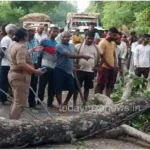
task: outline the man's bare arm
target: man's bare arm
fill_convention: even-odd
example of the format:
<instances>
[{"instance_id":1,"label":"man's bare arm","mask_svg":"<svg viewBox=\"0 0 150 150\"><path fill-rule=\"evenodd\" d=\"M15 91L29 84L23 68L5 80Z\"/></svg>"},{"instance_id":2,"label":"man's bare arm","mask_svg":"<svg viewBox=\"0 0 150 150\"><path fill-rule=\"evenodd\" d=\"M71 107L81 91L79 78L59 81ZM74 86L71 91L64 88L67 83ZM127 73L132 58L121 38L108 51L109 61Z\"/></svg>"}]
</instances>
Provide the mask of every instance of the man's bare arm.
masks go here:
<instances>
[{"instance_id":1,"label":"man's bare arm","mask_svg":"<svg viewBox=\"0 0 150 150\"><path fill-rule=\"evenodd\" d=\"M68 52L64 52L64 55L70 58L75 59L84 59L89 60L91 57L90 56L82 55L73 54Z\"/></svg>"}]
</instances>

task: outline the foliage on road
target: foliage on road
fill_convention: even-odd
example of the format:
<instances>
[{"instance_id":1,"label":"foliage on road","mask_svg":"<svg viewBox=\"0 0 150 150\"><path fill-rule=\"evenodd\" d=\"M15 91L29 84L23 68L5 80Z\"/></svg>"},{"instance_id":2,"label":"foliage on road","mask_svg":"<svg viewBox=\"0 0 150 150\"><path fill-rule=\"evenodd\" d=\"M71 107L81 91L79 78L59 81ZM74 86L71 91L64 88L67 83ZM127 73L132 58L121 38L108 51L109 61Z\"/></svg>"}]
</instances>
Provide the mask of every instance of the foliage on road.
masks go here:
<instances>
[{"instance_id":1,"label":"foliage on road","mask_svg":"<svg viewBox=\"0 0 150 150\"><path fill-rule=\"evenodd\" d=\"M125 83L126 83L130 80L128 79L133 79L133 87L132 92L130 98L130 99L135 98L142 97L140 96L150 97L150 90L148 90L142 87L144 86L142 82L146 80L142 77L137 77L136 75L132 74L126 74L125 79ZM150 115L149 110L147 111L143 114L142 114L134 119L130 121L130 125L137 129L142 131L149 132L150 130ZM111 98L114 102L118 102L120 100L123 93L125 89L125 86L122 86L121 78L118 78L117 83L116 81L115 87L111 96Z\"/></svg>"}]
</instances>

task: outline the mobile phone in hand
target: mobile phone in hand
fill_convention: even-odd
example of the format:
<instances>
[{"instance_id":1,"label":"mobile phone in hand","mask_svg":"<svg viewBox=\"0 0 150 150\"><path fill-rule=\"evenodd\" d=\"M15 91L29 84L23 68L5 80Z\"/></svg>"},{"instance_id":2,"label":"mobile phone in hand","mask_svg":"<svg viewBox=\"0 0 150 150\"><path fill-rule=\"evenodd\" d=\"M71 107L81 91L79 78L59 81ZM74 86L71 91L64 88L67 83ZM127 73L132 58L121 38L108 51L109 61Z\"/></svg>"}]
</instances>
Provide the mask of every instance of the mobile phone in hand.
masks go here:
<instances>
[{"instance_id":1,"label":"mobile phone in hand","mask_svg":"<svg viewBox=\"0 0 150 150\"><path fill-rule=\"evenodd\" d=\"M43 73L47 72L47 71L46 67L44 67L40 69L43 71L41 72L45 72Z\"/></svg>"}]
</instances>

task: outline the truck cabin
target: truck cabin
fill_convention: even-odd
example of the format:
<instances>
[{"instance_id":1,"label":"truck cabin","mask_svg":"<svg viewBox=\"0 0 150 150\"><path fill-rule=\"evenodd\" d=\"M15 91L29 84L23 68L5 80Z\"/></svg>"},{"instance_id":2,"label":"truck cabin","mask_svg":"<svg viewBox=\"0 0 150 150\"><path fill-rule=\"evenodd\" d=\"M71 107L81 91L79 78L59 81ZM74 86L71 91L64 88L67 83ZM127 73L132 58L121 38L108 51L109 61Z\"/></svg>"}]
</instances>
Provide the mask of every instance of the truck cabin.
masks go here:
<instances>
[{"instance_id":1,"label":"truck cabin","mask_svg":"<svg viewBox=\"0 0 150 150\"><path fill-rule=\"evenodd\" d=\"M98 15L90 14L74 14L70 19L67 26L69 30L70 29L75 29L81 26L89 26L91 23L95 25L93 26L99 26L100 24Z\"/></svg>"}]
</instances>

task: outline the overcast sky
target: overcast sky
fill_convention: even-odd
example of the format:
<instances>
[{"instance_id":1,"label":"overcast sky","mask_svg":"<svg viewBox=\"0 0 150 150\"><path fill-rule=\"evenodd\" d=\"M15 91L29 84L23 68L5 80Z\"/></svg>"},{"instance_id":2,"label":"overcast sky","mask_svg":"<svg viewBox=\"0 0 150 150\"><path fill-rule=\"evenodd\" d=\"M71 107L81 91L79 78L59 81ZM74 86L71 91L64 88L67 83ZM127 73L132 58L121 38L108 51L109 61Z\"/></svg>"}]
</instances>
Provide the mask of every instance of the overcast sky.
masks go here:
<instances>
[{"instance_id":1,"label":"overcast sky","mask_svg":"<svg viewBox=\"0 0 150 150\"><path fill-rule=\"evenodd\" d=\"M76 0L77 2L78 12L82 12L83 11L89 6L90 0Z\"/></svg>"},{"instance_id":2,"label":"overcast sky","mask_svg":"<svg viewBox=\"0 0 150 150\"><path fill-rule=\"evenodd\" d=\"M73 0L76 4L77 4L78 10L78 12L82 12L89 6L90 0ZM68 1L72 1L72 0L68 0Z\"/></svg>"}]
</instances>

